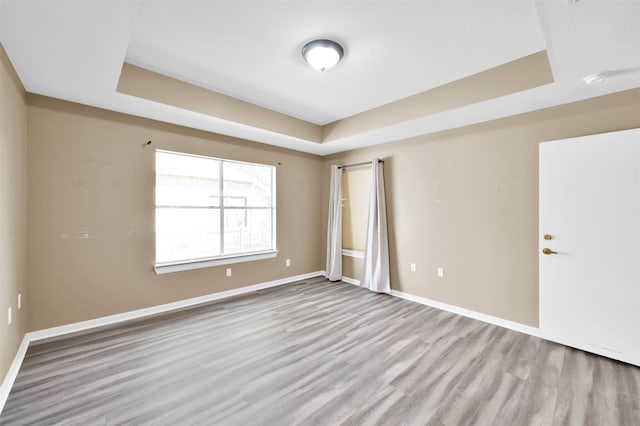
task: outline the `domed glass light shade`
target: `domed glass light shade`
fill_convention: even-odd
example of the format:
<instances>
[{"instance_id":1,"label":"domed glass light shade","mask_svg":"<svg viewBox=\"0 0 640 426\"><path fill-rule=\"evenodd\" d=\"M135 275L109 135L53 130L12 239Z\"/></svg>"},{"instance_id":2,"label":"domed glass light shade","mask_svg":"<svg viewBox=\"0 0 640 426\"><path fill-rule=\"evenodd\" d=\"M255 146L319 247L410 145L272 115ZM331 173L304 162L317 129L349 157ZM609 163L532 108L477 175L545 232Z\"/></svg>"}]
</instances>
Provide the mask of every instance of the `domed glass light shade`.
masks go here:
<instances>
[{"instance_id":1,"label":"domed glass light shade","mask_svg":"<svg viewBox=\"0 0 640 426\"><path fill-rule=\"evenodd\" d=\"M305 45L302 50L302 54L306 61L314 68L320 71L328 70L334 66L342 59L344 52L343 48L337 43L333 41L324 39L318 39L310 42Z\"/></svg>"}]
</instances>

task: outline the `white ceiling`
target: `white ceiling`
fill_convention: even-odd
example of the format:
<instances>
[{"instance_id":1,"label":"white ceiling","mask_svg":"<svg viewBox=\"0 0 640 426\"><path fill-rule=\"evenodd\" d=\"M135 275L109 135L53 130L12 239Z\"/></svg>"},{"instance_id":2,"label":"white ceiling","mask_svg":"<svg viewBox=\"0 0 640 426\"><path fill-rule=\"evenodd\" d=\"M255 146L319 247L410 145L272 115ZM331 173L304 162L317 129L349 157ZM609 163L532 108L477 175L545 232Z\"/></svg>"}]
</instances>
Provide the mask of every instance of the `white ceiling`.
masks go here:
<instances>
[{"instance_id":1,"label":"white ceiling","mask_svg":"<svg viewBox=\"0 0 640 426\"><path fill-rule=\"evenodd\" d=\"M530 2L469 2L299 2L222 2L196 3L170 2L141 4L127 54L128 62L185 80L317 124L326 124L476 73L544 49L545 45L534 4ZM344 46L346 54L340 66L324 73L318 72L305 63L300 53L304 43L317 38L335 39Z\"/></svg>"},{"instance_id":2,"label":"white ceiling","mask_svg":"<svg viewBox=\"0 0 640 426\"><path fill-rule=\"evenodd\" d=\"M66 0L30 1L0 0L0 39L28 92L30 92L322 155L489 120L623 90L640 86L640 0L567 0L349 1L134 1ZM122 64L126 61L255 104L321 125L424 91L542 50L547 49L555 83L322 144L311 142L122 94L115 91ZM305 64L299 52L306 42L316 37L332 38L345 46L345 59L333 69L321 74ZM597 86L586 86L581 80L586 74L607 70L612 77Z\"/></svg>"}]
</instances>

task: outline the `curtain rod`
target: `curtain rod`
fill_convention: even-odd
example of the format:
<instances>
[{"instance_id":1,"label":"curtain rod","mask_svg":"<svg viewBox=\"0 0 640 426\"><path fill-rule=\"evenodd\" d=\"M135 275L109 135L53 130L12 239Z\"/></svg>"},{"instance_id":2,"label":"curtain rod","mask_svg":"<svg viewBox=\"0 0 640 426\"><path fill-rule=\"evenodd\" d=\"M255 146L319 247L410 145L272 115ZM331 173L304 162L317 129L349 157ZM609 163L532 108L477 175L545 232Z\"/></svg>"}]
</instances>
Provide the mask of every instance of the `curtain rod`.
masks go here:
<instances>
[{"instance_id":1,"label":"curtain rod","mask_svg":"<svg viewBox=\"0 0 640 426\"><path fill-rule=\"evenodd\" d=\"M347 165L342 166L338 166L338 169L343 169L353 167L361 166L371 164L371 161L366 161L368 162L364 162ZM378 159L378 163L384 163L384 160L380 159Z\"/></svg>"}]
</instances>

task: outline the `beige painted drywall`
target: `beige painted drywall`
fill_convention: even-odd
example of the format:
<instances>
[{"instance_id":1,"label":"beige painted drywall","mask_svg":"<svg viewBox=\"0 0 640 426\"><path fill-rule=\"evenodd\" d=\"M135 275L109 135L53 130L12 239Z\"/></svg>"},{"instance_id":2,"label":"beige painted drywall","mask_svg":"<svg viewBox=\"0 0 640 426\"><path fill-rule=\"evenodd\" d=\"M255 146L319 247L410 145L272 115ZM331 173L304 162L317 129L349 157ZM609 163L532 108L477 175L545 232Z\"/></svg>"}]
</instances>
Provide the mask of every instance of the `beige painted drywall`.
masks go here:
<instances>
[{"instance_id":1,"label":"beige painted drywall","mask_svg":"<svg viewBox=\"0 0 640 426\"><path fill-rule=\"evenodd\" d=\"M324 201L319 198L322 161L319 157L106 111L34 95L28 95L29 224L28 235L29 254L28 269L29 299L31 304L29 328L35 330L132 310L324 269L321 254L321 214ZM277 246L280 251L277 258L231 265L234 276L225 278L225 266L173 273L159 276L152 271L154 260L154 152L156 148L259 163L277 165ZM285 258L291 258L291 267L285 268ZM142 147L147 140L153 141L151 145Z\"/></svg>"},{"instance_id":2,"label":"beige painted drywall","mask_svg":"<svg viewBox=\"0 0 640 426\"><path fill-rule=\"evenodd\" d=\"M548 84L554 81L546 51L541 51L524 57L426 91L372 109L323 126L323 142L326 143L346 137L367 132L425 116L517 92Z\"/></svg>"},{"instance_id":3,"label":"beige painted drywall","mask_svg":"<svg viewBox=\"0 0 640 426\"><path fill-rule=\"evenodd\" d=\"M325 159L322 199L328 199L328 172L330 164L345 164L384 158L385 183L389 231L392 288L398 290L532 326L538 326L538 144L543 141L640 127L640 88L620 93L458 129L335 155ZM361 263L345 257L345 275L360 280ZM445 278L436 278L436 267L444 267ZM411 262L417 263L417 272L410 272Z\"/></svg>"},{"instance_id":4,"label":"beige painted drywall","mask_svg":"<svg viewBox=\"0 0 640 426\"><path fill-rule=\"evenodd\" d=\"M365 246L371 179L371 171L369 166L344 169L342 176L342 248L363 251Z\"/></svg>"},{"instance_id":5,"label":"beige painted drywall","mask_svg":"<svg viewBox=\"0 0 640 426\"><path fill-rule=\"evenodd\" d=\"M125 63L122 68L117 90L122 93L189 110L221 119L280 133L307 141L321 143L322 131L321 126L234 98L167 76L129 64Z\"/></svg>"},{"instance_id":6,"label":"beige painted drywall","mask_svg":"<svg viewBox=\"0 0 640 426\"><path fill-rule=\"evenodd\" d=\"M27 327L27 306L30 302L26 296L26 270L27 164L27 113L25 91L0 43L0 383L2 382L16 353ZM20 292L23 296L23 309L17 310L17 297ZM12 307L13 321L9 327L7 320L8 307Z\"/></svg>"},{"instance_id":7,"label":"beige painted drywall","mask_svg":"<svg viewBox=\"0 0 640 426\"><path fill-rule=\"evenodd\" d=\"M359 258L347 256L342 256L343 262L343 277L351 278L356 279L359 281L361 278L362 271L364 267L364 260Z\"/></svg>"}]
</instances>

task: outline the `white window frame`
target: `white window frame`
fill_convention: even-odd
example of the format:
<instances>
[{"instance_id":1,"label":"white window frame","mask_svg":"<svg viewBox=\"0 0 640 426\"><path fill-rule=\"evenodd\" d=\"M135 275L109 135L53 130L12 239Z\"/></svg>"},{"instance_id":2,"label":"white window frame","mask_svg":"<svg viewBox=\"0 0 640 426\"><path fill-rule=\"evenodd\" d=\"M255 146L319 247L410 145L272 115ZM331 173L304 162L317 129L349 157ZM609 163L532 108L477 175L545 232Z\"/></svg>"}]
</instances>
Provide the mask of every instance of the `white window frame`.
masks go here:
<instances>
[{"instance_id":1,"label":"white window frame","mask_svg":"<svg viewBox=\"0 0 640 426\"><path fill-rule=\"evenodd\" d=\"M213 209L218 209L220 218L220 250L224 254L224 213L225 209L224 202L224 163L234 163L259 166L264 167L273 167L273 172L271 175L271 187L272 197L271 201L272 239L271 249L252 252L244 252L203 258L158 262L156 261L154 267L156 274L161 274L232 264L267 259L276 257L278 253L277 246L276 217L277 213L276 202L276 168L270 165L257 163L238 161L181 152L156 149L155 153L161 152L169 154L196 157L220 162L220 177L219 181L220 205L216 207L210 207ZM238 209L249 210L253 207L226 207L228 209ZM158 207L157 203L154 208L154 216ZM264 207L254 207L256 209L269 209Z\"/></svg>"}]
</instances>

